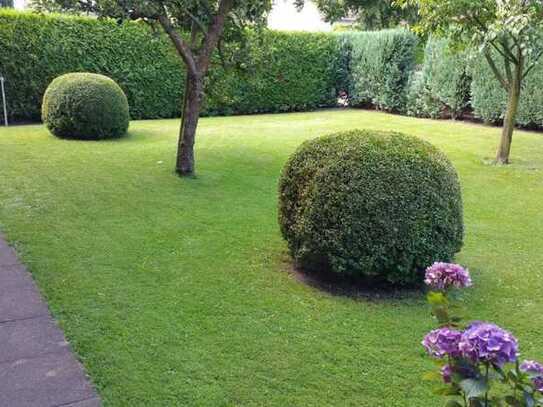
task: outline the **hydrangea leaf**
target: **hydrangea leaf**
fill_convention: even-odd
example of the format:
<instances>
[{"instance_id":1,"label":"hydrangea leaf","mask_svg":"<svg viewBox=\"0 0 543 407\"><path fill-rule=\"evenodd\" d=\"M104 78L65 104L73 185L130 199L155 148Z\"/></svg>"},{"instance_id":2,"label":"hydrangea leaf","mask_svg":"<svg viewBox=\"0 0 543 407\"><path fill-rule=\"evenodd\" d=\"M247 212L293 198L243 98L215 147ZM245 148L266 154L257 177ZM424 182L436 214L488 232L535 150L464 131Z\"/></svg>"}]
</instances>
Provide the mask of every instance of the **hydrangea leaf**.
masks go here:
<instances>
[{"instance_id":1,"label":"hydrangea leaf","mask_svg":"<svg viewBox=\"0 0 543 407\"><path fill-rule=\"evenodd\" d=\"M487 381L481 378L482 379L465 379L460 382L460 386L468 398L469 399L477 398L485 394L489 389Z\"/></svg>"}]
</instances>

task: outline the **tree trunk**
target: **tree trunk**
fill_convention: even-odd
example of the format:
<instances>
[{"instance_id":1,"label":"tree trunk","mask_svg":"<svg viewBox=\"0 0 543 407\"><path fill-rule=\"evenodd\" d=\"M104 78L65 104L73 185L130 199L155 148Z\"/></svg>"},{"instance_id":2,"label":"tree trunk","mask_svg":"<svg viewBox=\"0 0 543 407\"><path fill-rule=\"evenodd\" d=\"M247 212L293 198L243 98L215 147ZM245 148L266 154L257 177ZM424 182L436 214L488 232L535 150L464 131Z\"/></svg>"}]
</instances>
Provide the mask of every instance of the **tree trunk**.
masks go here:
<instances>
[{"instance_id":1,"label":"tree trunk","mask_svg":"<svg viewBox=\"0 0 543 407\"><path fill-rule=\"evenodd\" d=\"M507 106L504 118L502 133L499 146L497 151L496 160L496 164L509 164L509 159L513 133L515 126L521 91L522 67L516 67L513 79L509 86Z\"/></svg>"},{"instance_id":2,"label":"tree trunk","mask_svg":"<svg viewBox=\"0 0 543 407\"><path fill-rule=\"evenodd\" d=\"M176 166L176 172L182 176L190 176L194 175L195 169L194 148L196 131L199 119L201 105L203 98L203 89L202 76L188 73L186 85L184 102L178 147Z\"/></svg>"},{"instance_id":3,"label":"tree trunk","mask_svg":"<svg viewBox=\"0 0 543 407\"><path fill-rule=\"evenodd\" d=\"M208 70L212 54L216 47L223 32L227 16L234 4L235 0L219 0L217 14L212 16L211 23L207 29L200 24L191 13L185 10L192 19L190 45L177 31L165 5L158 5L163 12L154 17L161 25L173 43L179 55L185 64L187 71L187 77L181 124L176 163L176 172L182 176L190 176L194 174L195 170L194 148L196 131L203 99L203 80ZM197 53L195 47L199 30L204 34L203 42Z\"/></svg>"}]
</instances>

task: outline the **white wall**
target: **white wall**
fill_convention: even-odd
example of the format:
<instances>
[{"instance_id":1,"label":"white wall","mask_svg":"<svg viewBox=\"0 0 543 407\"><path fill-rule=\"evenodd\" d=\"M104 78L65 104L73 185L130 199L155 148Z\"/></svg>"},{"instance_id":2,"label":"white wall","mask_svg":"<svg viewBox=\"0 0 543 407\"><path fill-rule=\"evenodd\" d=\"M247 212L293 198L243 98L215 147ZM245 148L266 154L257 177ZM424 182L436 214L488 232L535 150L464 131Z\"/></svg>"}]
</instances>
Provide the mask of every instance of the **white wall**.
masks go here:
<instances>
[{"instance_id":1,"label":"white wall","mask_svg":"<svg viewBox=\"0 0 543 407\"><path fill-rule=\"evenodd\" d=\"M323 20L316 6L310 1L306 1L303 9L299 13L291 0L275 0L273 6L272 10L268 18L268 24L269 28L279 30L302 31L332 31L332 26Z\"/></svg>"},{"instance_id":2,"label":"white wall","mask_svg":"<svg viewBox=\"0 0 543 407\"><path fill-rule=\"evenodd\" d=\"M26 7L27 0L15 0L14 3L14 7L17 9L22 9Z\"/></svg>"}]
</instances>

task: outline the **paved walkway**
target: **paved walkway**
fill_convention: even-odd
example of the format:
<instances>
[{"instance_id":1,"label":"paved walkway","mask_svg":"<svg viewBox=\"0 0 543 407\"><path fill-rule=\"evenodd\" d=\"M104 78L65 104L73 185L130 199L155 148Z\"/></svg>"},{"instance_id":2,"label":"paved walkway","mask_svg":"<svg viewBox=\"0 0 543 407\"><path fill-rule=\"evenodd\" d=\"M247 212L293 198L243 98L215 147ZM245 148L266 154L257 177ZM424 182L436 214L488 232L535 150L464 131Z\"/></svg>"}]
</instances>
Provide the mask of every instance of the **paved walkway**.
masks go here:
<instances>
[{"instance_id":1,"label":"paved walkway","mask_svg":"<svg viewBox=\"0 0 543 407\"><path fill-rule=\"evenodd\" d=\"M50 315L46 304L43 300L30 274L18 260L14 252L0 233L0 407L100 407L100 400L85 374L82 366L75 358L62 332Z\"/></svg>"}]
</instances>

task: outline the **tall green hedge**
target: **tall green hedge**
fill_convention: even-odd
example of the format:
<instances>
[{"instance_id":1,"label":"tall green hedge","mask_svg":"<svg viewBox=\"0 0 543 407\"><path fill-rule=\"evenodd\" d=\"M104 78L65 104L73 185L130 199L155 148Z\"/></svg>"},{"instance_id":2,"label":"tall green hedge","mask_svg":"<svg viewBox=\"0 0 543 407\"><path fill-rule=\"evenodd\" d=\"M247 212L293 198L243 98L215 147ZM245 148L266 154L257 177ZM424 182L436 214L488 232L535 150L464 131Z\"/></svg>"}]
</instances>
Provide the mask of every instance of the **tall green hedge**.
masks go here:
<instances>
[{"instance_id":1,"label":"tall green hedge","mask_svg":"<svg viewBox=\"0 0 543 407\"><path fill-rule=\"evenodd\" d=\"M368 32L348 33L344 34L350 43L350 83L349 92L351 103L356 106L373 105L380 109L388 111L401 112L405 111L408 81L415 67L416 51L418 40L415 34L407 30L401 29Z\"/></svg>"},{"instance_id":2,"label":"tall green hedge","mask_svg":"<svg viewBox=\"0 0 543 407\"><path fill-rule=\"evenodd\" d=\"M444 39L430 38L427 43L423 65L418 71L414 72L411 78L408 92L407 113L419 117L459 117L467 110L471 109L475 117L492 124L501 124L506 107L507 95L501 87L484 57L474 50L469 51L455 52L450 49L448 41ZM524 82L517 119L517 125L521 127L536 128L543 128L543 89L540 85L543 81L543 63L541 60L539 64L528 76Z\"/></svg>"},{"instance_id":3,"label":"tall green hedge","mask_svg":"<svg viewBox=\"0 0 543 407\"><path fill-rule=\"evenodd\" d=\"M471 106L476 116L487 122L500 123L507 98L483 58L473 58L468 63L468 55L452 53L444 40L430 39L426 47L422 67L416 71L417 37L406 29L371 32L325 33L259 32L247 31L245 45L234 43L224 45L227 64L223 65L218 55L214 55L214 63L206 82L206 96L203 115L241 114L308 110L320 107L336 106L339 92L345 91L352 106L372 106L383 110L425 117L456 117ZM179 117L184 86L184 67L168 39L159 30L155 32L145 24L132 22L120 24L112 20L58 15L44 15L0 9L0 72L7 80L8 111L12 120L39 120L43 94L51 81L59 75L70 72L87 72L103 74L115 80L128 96L131 117L137 119ZM524 84L517 123L525 127L543 127L543 62L532 72Z\"/></svg>"},{"instance_id":4,"label":"tall green hedge","mask_svg":"<svg viewBox=\"0 0 543 407\"><path fill-rule=\"evenodd\" d=\"M39 120L43 94L51 81L59 75L70 72L88 72L99 73L112 78L122 87L128 98L133 118L148 118L171 117L178 115L180 99L183 85L182 67L170 46L163 38L154 35L144 26L134 23L119 25L114 22L80 17L47 16L11 11L0 11L0 70L6 78L6 82L9 112L14 120Z\"/></svg>"},{"instance_id":5,"label":"tall green hedge","mask_svg":"<svg viewBox=\"0 0 543 407\"><path fill-rule=\"evenodd\" d=\"M265 31L256 33L248 31L247 45L239 52L243 55L241 66L234 69L223 69L217 56L215 66L210 72L206 88L207 97L206 110L208 114L227 114L296 111L310 110L322 106L334 106L337 101L338 83L337 72L342 69L337 36L320 33L305 33Z\"/></svg>"},{"instance_id":6,"label":"tall green hedge","mask_svg":"<svg viewBox=\"0 0 543 407\"><path fill-rule=\"evenodd\" d=\"M487 62L482 58L473 58L471 65L471 72L473 79L471 86L471 90L472 98L471 103L476 116L486 122L491 123L500 123L503 118L506 107L507 95L493 74ZM543 82L543 60L537 65L526 78L523 85L517 117L517 125L530 128L543 127L543 88L541 85Z\"/></svg>"},{"instance_id":7,"label":"tall green hedge","mask_svg":"<svg viewBox=\"0 0 543 407\"><path fill-rule=\"evenodd\" d=\"M90 72L103 74L112 78L123 88L129 101L131 118L162 118L179 116L184 83L184 67L167 38L144 24L134 22L118 24L114 21L80 17L52 15L45 16L31 13L2 10L0 14L0 71L6 78L10 118L17 120L39 120L42 96L47 86L55 77L68 72ZM207 99L205 106L205 114L218 114L271 112L312 109L317 107L334 105L336 93L336 73L339 61L338 40L336 36L322 34L265 32L258 34L249 32L247 47L232 50L242 57L237 69L230 67L224 69L217 55L206 86Z\"/></svg>"},{"instance_id":8,"label":"tall green hedge","mask_svg":"<svg viewBox=\"0 0 543 407\"><path fill-rule=\"evenodd\" d=\"M407 114L419 117L450 117L455 118L460 117L470 104L470 87L471 79L468 64L468 56L466 52L456 52L451 50L447 40L431 37L427 42L424 53L424 59L421 69L412 76L409 87L407 106Z\"/></svg>"}]
</instances>

